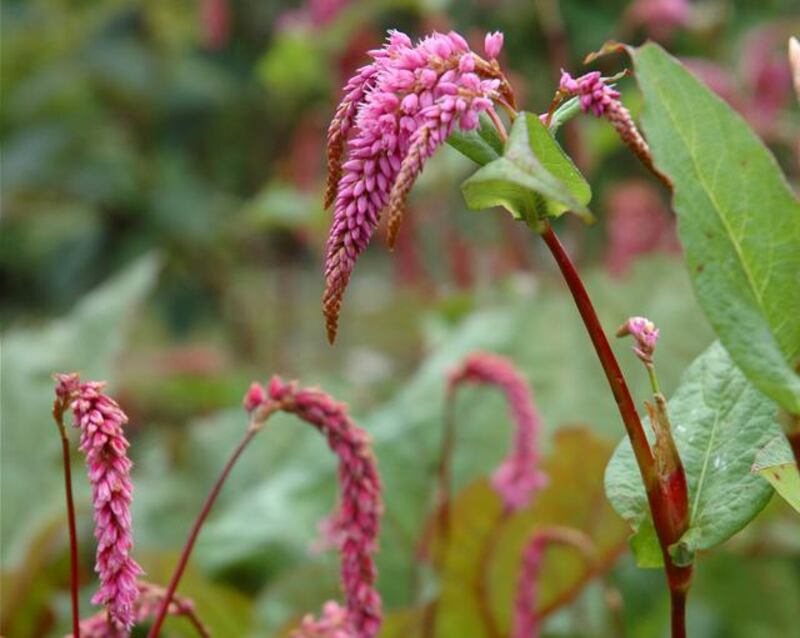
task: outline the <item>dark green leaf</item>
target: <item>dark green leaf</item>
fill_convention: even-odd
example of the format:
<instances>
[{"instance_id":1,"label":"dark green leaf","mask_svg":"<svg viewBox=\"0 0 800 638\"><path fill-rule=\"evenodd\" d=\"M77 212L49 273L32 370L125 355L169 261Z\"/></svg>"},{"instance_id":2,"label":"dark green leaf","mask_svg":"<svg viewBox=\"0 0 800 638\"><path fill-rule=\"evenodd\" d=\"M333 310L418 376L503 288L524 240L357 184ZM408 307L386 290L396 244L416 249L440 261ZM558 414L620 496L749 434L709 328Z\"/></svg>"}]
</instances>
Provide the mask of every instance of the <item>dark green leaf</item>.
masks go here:
<instances>
[{"instance_id":1,"label":"dark green leaf","mask_svg":"<svg viewBox=\"0 0 800 638\"><path fill-rule=\"evenodd\" d=\"M689 491L691 519L689 528L679 543L684 553L708 549L725 541L745 526L768 502L773 490L766 481L750 472L758 450L782 431L776 420L776 405L751 385L718 341L692 363L669 404L669 412L675 441L684 465ZM606 492L615 509L637 531L650 524L646 496L628 438L620 443L606 471ZM644 532L634 544L649 561L656 555L655 534Z\"/></svg>"},{"instance_id":2,"label":"dark green leaf","mask_svg":"<svg viewBox=\"0 0 800 638\"><path fill-rule=\"evenodd\" d=\"M503 156L485 165L462 184L462 189L467 205L473 209L481 209L499 205L503 206L517 219L524 220L536 229L543 217L556 217L569 210L589 221L591 215L586 207L591 197L590 188L578 171L535 114L521 113L514 123Z\"/></svg>"},{"instance_id":3,"label":"dark green leaf","mask_svg":"<svg viewBox=\"0 0 800 638\"><path fill-rule=\"evenodd\" d=\"M727 350L752 383L791 412L800 413L800 378L794 369L800 359L800 206L770 152L740 116L655 43L650 43L631 51L645 101L642 122L658 168L674 182L674 206L679 218L679 233L690 272L700 303Z\"/></svg>"}]
</instances>

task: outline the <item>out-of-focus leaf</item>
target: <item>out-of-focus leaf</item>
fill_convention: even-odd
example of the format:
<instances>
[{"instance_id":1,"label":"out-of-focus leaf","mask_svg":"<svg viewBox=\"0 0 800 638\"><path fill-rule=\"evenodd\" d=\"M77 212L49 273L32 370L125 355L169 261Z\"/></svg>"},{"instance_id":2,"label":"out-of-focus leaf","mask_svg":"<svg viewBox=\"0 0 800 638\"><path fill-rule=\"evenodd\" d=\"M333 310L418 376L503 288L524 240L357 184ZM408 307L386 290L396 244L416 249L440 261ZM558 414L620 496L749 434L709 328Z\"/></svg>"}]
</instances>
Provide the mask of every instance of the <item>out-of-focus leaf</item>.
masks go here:
<instances>
[{"instance_id":1,"label":"out-of-focus leaf","mask_svg":"<svg viewBox=\"0 0 800 638\"><path fill-rule=\"evenodd\" d=\"M797 463L784 435L780 434L768 442L757 454L751 471L760 475L768 480L773 487L796 511L800 512L800 474Z\"/></svg>"},{"instance_id":2,"label":"out-of-focus leaf","mask_svg":"<svg viewBox=\"0 0 800 638\"><path fill-rule=\"evenodd\" d=\"M314 199L307 194L288 184L271 183L266 186L250 201L244 206L243 213L247 220L260 227L299 228L306 228L323 217L323 211L319 198Z\"/></svg>"},{"instance_id":3,"label":"out-of-focus leaf","mask_svg":"<svg viewBox=\"0 0 800 638\"><path fill-rule=\"evenodd\" d=\"M657 165L674 182L674 206L679 218L679 234L698 299L724 346L755 386L793 413L800 413L800 377L794 368L800 360L800 205L771 153L737 113L655 43L630 50L646 104L641 119Z\"/></svg>"},{"instance_id":4,"label":"out-of-focus leaf","mask_svg":"<svg viewBox=\"0 0 800 638\"><path fill-rule=\"evenodd\" d=\"M547 216L556 217L567 211L572 211L588 220L592 218L586 206L592 196L588 184L574 165L536 115L522 112L514 122L503 156L482 167L462 184L462 191L467 204L471 209L481 209L502 204L516 219L524 220L535 228L541 218Z\"/></svg>"},{"instance_id":5,"label":"out-of-focus leaf","mask_svg":"<svg viewBox=\"0 0 800 638\"><path fill-rule=\"evenodd\" d=\"M776 405L750 383L718 342L697 358L685 374L681 384L668 404L675 442L685 468L690 500L690 527L679 542L679 549L691 553L720 544L744 527L767 503L772 493L768 482L750 472L758 451L782 431L776 422ZM606 492L615 509L636 531L649 516L646 495L627 437L620 443L606 471ZM644 547L644 538L633 545L650 558L657 554L653 547ZM647 534L651 546L656 541L654 534Z\"/></svg>"},{"instance_id":6,"label":"out-of-focus leaf","mask_svg":"<svg viewBox=\"0 0 800 638\"><path fill-rule=\"evenodd\" d=\"M480 114L480 125L477 130L465 131L456 128L447 139L448 144L473 161L482 166L501 157L504 145L497 130L485 113Z\"/></svg>"},{"instance_id":7,"label":"out-of-focus leaf","mask_svg":"<svg viewBox=\"0 0 800 638\"><path fill-rule=\"evenodd\" d=\"M431 503L440 439L447 372L473 350L483 349L509 355L527 375L546 426L542 445L549 446L549 435L557 425L590 421L598 433L614 440L622 431L616 406L572 301L561 282L544 280L533 295L514 293L490 310L478 311L444 335L413 377L384 405L362 419L356 402L352 406L356 422L372 435L383 481L386 512L382 527L378 585L389 607L414 604L413 556ZM263 572L320 560L308 555L309 544L316 538L316 522L331 511L336 499L335 463L318 433L290 417L278 417L255 439L233 472L199 540L194 559L206 569L219 570L251 562ZM136 543L148 547L179 544L225 458L221 450L232 450L246 425L243 412L239 408L210 418L190 429L190 436L179 448L183 471L176 472L163 445L148 445L148 453L136 463L134 516L141 526ZM671 260L660 259L639 264L626 280L615 280L600 272L586 272L586 283L593 296L603 325L610 332L635 310L650 317L662 327L659 376L666 393L675 388L680 373L713 337L694 302L685 273ZM496 417L506 409L497 393L467 388L459 395L457 441L454 462L455 488L491 470L503 458L512 435L510 425ZM647 397L648 381L626 343L614 343L635 396ZM533 340L529 335L547 335Z\"/></svg>"},{"instance_id":8,"label":"out-of-focus leaf","mask_svg":"<svg viewBox=\"0 0 800 638\"><path fill-rule=\"evenodd\" d=\"M291 33L287 32L277 37L258 65L258 73L265 85L283 99L295 100L325 89L330 82L319 49L315 46L314 39L303 33Z\"/></svg>"},{"instance_id":9,"label":"out-of-focus leaf","mask_svg":"<svg viewBox=\"0 0 800 638\"><path fill-rule=\"evenodd\" d=\"M489 612L501 636L510 632L521 555L532 533L545 526L558 525L582 531L592 539L596 554L595 564L590 564L574 549L560 546L549 549L539 580L538 612L545 616L572 600L589 580L611 567L624 545L627 531L603 497L601 477L613 447L584 429L559 430L556 435L553 450L542 468L549 477L549 485L536 495L532 506L507 518L502 518L503 504L485 479L473 484L455 498L452 510L452 533L443 562L441 592L436 626L437 635L481 637L494 635L487 630L484 614Z\"/></svg>"},{"instance_id":10,"label":"out-of-focus leaf","mask_svg":"<svg viewBox=\"0 0 800 638\"><path fill-rule=\"evenodd\" d=\"M3 509L2 525L3 546L2 563L5 568L15 567L26 551L35 529L55 516L62 516L64 512L60 441L51 413L54 386L51 374L55 372L79 371L84 378L106 380L111 377L113 357L120 352L128 322L137 306L152 287L157 271L157 260L151 255L140 260L90 294L66 317L42 327L12 330L4 334L2 399L3 413L2 442L2 463L4 476L13 476L15 480L3 480L1 485ZM74 467L76 490L82 490L81 465Z\"/></svg>"}]
</instances>

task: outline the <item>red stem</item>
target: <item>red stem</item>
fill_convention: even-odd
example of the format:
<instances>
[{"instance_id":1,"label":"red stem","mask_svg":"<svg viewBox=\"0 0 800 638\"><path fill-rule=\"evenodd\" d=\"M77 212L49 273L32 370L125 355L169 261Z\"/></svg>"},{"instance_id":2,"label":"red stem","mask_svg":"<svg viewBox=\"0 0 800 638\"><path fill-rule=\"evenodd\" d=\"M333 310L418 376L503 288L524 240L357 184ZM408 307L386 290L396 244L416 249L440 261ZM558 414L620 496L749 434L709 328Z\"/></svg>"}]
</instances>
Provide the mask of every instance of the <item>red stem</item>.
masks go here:
<instances>
[{"instance_id":1,"label":"red stem","mask_svg":"<svg viewBox=\"0 0 800 638\"><path fill-rule=\"evenodd\" d=\"M561 243L546 220L541 235L554 257L570 290L605 373L627 432L645 486L649 506L661 548L670 592L672 609L672 638L683 638L685 634L685 602L692 575L692 566L675 566L669 552L669 546L678 541L688 526L688 506L683 473L675 473L663 478L659 477L654 458L630 393L621 370L600 323L589 296L578 273ZM679 483L684 480L683 490Z\"/></svg>"},{"instance_id":2,"label":"red stem","mask_svg":"<svg viewBox=\"0 0 800 638\"><path fill-rule=\"evenodd\" d=\"M70 591L73 633L73 638L80 638L80 619L78 593L79 589L79 561L75 511L71 475L71 466L69 441L63 421L63 414L65 407L65 402L57 400L53 410L53 417L59 430L62 444L62 457L68 524L70 559Z\"/></svg>"},{"instance_id":3,"label":"red stem","mask_svg":"<svg viewBox=\"0 0 800 638\"><path fill-rule=\"evenodd\" d=\"M156 638L159 634L167 614L168 608L187 565L192 550L201 528L226 480L236 462L259 429L250 427L229 459L209 494L197 518L194 523L159 609L158 613L148 634L148 638Z\"/></svg>"}]
</instances>

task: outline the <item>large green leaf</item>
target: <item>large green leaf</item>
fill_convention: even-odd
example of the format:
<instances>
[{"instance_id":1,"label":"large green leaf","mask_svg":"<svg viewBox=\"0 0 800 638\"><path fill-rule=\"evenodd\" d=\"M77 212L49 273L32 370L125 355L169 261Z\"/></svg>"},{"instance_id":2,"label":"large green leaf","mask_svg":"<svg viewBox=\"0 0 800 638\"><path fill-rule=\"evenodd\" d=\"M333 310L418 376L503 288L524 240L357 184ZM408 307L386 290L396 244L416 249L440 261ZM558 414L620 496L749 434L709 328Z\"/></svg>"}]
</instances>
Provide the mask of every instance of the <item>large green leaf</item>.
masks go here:
<instances>
[{"instance_id":1,"label":"large green leaf","mask_svg":"<svg viewBox=\"0 0 800 638\"><path fill-rule=\"evenodd\" d=\"M3 336L2 433L2 464L4 476L14 479L1 481L2 503L3 568L15 567L24 555L35 530L55 516L64 516L63 491L59 434L51 416L54 383L51 375L56 372L78 371L87 379L109 379L112 375L112 360L120 351L127 327L136 307L154 284L158 261L146 256L87 296L65 317L41 327L9 331ZM75 489L81 494L88 484L81 478L82 466L76 463L73 469Z\"/></svg>"},{"instance_id":2,"label":"large green leaf","mask_svg":"<svg viewBox=\"0 0 800 638\"><path fill-rule=\"evenodd\" d=\"M780 434L768 442L766 446L758 452L751 471L758 474L768 480L773 487L796 511L800 512L800 472L791 448L788 444L784 435Z\"/></svg>"},{"instance_id":3,"label":"large green leaf","mask_svg":"<svg viewBox=\"0 0 800 638\"><path fill-rule=\"evenodd\" d=\"M483 166L462 184L462 191L467 204L471 209L481 209L499 205L505 207L515 218L525 220L535 228L542 217L560 215L567 211L571 211L589 220L591 215L586 207L591 197L591 192L587 182L536 115L522 112L514 122L502 157Z\"/></svg>"},{"instance_id":4,"label":"large green leaf","mask_svg":"<svg viewBox=\"0 0 800 638\"><path fill-rule=\"evenodd\" d=\"M679 218L679 234L699 302L725 347L753 384L793 413L800 413L800 378L794 369L800 361L800 206L771 153L737 113L656 44L649 43L631 52L646 105L641 118L657 166L674 183L674 206Z\"/></svg>"},{"instance_id":5,"label":"large green leaf","mask_svg":"<svg viewBox=\"0 0 800 638\"><path fill-rule=\"evenodd\" d=\"M590 580L612 565L625 543L626 529L602 497L601 478L604 466L611 453L611 445L582 428L558 431L552 453L542 467L549 478L549 485L537 494L532 506L509 517L502 517L502 501L485 480L473 484L456 497L452 510L452 534L444 557L435 635L480 637L495 635L487 628L487 613L501 635L508 635L511 626L516 585L523 551L533 532L546 526L557 525L581 531L592 540L596 554L593 565L572 548L560 546L549 549L539 580L537 611L544 616L570 602Z\"/></svg>"},{"instance_id":6,"label":"large green leaf","mask_svg":"<svg viewBox=\"0 0 800 638\"><path fill-rule=\"evenodd\" d=\"M669 403L669 412L675 441L684 465L688 485L691 517L689 528L680 541L680 549L689 553L710 548L725 541L742 528L766 505L772 493L769 483L750 471L758 451L781 432L776 416L777 406L752 385L718 342L696 359L686 372L680 386ZM652 566L657 552L645 492L627 437L620 443L606 471L606 492L615 509L635 530L644 532L633 544L637 554L649 558L641 565Z\"/></svg>"}]
</instances>

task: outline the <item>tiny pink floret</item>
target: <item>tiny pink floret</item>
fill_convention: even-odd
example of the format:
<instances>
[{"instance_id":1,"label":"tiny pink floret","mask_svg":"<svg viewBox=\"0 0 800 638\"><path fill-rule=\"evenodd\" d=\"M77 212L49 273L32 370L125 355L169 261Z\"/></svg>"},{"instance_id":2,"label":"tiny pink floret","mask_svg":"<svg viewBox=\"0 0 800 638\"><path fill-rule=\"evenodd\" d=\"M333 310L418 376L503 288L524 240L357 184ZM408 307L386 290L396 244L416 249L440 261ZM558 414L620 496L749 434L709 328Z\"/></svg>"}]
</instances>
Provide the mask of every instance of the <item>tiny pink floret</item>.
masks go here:
<instances>
[{"instance_id":1,"label":"tiny pink floret","mask_svg":"<svg viewBox=\"0 0 800 638\"><path fill-rule=\"evenodd\" d=\"M449 381L451 388L463 383L472 383L493 385L504 391L516 428L514 442L508 455L492 476L491 482L493 487L503 498L507 510L514 511L528 506L534 493L546 485L547 477L537 469L540 458L538 447L538 439L541 428L541 422L533 402L532 394L525 379L508 359L491 353L475 353L467 358L450 376Z\"/></svg>"},{"instance_id":2,"label":"tiny pink floret","mask_svg":"<svg viewBox=\"0 0 800 638\"><path fill-rule=\"evenodd\" d=\"M652 363L652 358L655 350L659 335L659 329L655 327L652 321L644 317L636 316L628 319L618 331L616 336L623 336L630 335L635 339L634 352L639 359L646 363Z\"/></svg>"},{"instance_id":3,"label":"tiny pink floret","mask_svg":"<svg viewBox=\"0 0 800 638\"><path fill-rule=\"evenodd\" d=\"M143 571L130 555L133 546L131 513L132 489L130 478L131 462L127 455L128 442L122 430L129 420L117 403L103 392L105 384L100 382L81 382L77 374L57 375L56 394L69 402L74 417L74 425L80 429L80 449L86 456L89 480L92 486L95 527L95 537L98 542L95 567L100 579L100 587L93 597L92 602L106 607L110 623L121 637L128 635L135 619L134 604L138 595L137 578Z\"/></svg>"},{"instance_id":4,"label":"tiny pink floret","mask_svg":"<svg viewBox=\"0 0 800 638\"><path fill-rule=\"evenodd\" d=\"M502 49L504 42L504 36L502 32L497 31L492 33L487 33L484 42L484 49L487 56L490 60L495 59L498 57Z\"/></svg>"}]
</instances>

